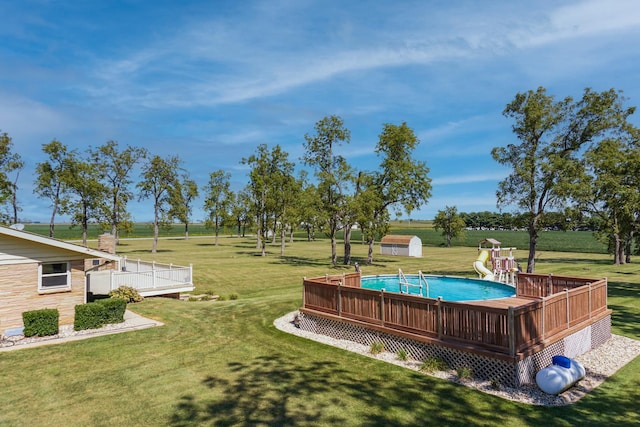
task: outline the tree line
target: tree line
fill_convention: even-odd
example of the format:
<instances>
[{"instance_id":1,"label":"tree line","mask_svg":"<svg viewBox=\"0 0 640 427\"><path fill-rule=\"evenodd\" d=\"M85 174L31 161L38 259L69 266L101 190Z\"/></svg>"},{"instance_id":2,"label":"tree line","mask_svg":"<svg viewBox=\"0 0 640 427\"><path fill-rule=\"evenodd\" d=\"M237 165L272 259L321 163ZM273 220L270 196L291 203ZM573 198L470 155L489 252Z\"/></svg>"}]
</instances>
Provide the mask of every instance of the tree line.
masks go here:
<instances>
[{"instance_id":1,"label":"tree line","mask_svg":"<svg viewBox=\"0 0 640 427\"><path fill-rule=\"evenodd\" d=\"M372 263L374 242L388 232L391 216L410 213L427 202L431 195L431 181L426 163L413 159L419 142L414 132L407 124L384 124L375 148L379 161L375 170L360 170L339 153L339 146L350 143L350 132L340 116L331 115L317 121L313 132L304 135L302 163L306 168L295 174L295 164L280 146L259 145L253 154L240 161L250 168L247 185L236 193L230 189L230 173L220 170L210 172L208 183L201 188L190 178L177 155L163 158L138 147L120 147L115 140L79 153L56 140L42 146L49 159L35 166L35 193L51 202L50 236L54 235L55 215L66 214L82 227L85 244L88 221L97 221L116 236L132 224L126 205L134 197L151 200L154 213L154 241L152 251L156 251L159 226L173 222L184 223L186 239L192 210L199 191L203 191L207 227L214 230L216 244L221 226L234 224L240 236L249 225L256 230L256 247L266 256L266 243L280 238L282 254L295 229L305 229L309 241L320 231L331 240L331 264L338 265L337 234L343 231L344 265L351 264L351 230L357 224L369 247L367 261ZM528 272L534 272L537 239L541 230L550 226L565 229L571 221L589 222L601 238L609 241L616 265L629 262L640 221L640 156L639 131L628 121L636 107L628 107L622 93L613 89L601 92L585 89L580 100L569 97L558 100L541 88L517 94L502 113L511 120L517 142L491 149L495 161L510 168L511 172L497 185L497 208L514 207L514 214L500 214L503 226L522 226L529 234ZM4 132L0 136L0 204L11 209L3 213L3 222L18 221L17 180L25 162L13 150L11 138ZM447 207L436 216L435 225L446 233L461 226L480 227L483 215L471 213L461 217L455 207ZM132 175L136 164L141 168L140 179L135 183Z\"/></svg>"},{"instance_id":2,"label":"tree line","mask_svg":"<svg viewBox=\"0 0 640 427\"><path fill-rule=\"evenodd\" d=\"M214 231L215 243L223 226L233 224L241 236L249 225L257 230L256 246L265 257L267 241L274 243L279 235L281 243L280 254L284 255L287 236L291 239L295 229L306 229L308 240L313 239L316 232L322 232L331 239L331 263L337 265L337 233L344 229L344 265L351 264L350 230L358 224L369 246L368 260L372 263L374 242L388 231L391 211L409 213L429 199L431 188L427 165L412 158L419 141L405 122L400 125L385 124L375 149L381 162L375 171L358 170L336 151L341 145L350 143L350 133L340 117L333 115L316 122L315 132L304 136L305 154L301 160L313 173L315 178L313 184L306 169L294 174L295 164L280 146L259 145L253 154L240 162L250 167L248 184L238 192L231 191L231 175L223 170L210 172L209 181L201 189L189 175L178 156L161 157L144 148L128 146L122 148L115 140L81 152L55 139L41 147L48 159L36 165L34 193L49 201L51 209L49 235L54 238L56 216L68 214L73 224L82 228L83 245L87 245L87 230L90 222L97 222L116 237L134 225L126 206L136 195L139 200L149 200L153 211L153 252L157 251L159 227L176 222L183 224L186 238L194 204L201 190L204 197L205 225ZM11 137L4 132L0 136L0 202L4 207L11 206L12 214L5 210L2 215L3 223L18 222L17 178L24 167L20 154L14 153ZM140 170L139 180L134 181L133 174L137 165Z\"/></svg>"}]
</instances>

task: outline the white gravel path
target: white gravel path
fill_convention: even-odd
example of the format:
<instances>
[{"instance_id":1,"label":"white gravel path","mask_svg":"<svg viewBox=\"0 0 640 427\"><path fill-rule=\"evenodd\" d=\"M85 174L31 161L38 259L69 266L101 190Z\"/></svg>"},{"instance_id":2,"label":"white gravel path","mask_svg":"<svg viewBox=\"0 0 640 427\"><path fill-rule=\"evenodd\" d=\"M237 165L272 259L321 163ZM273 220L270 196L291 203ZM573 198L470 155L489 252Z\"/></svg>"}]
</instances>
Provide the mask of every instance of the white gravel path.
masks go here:
<instances>
[{"instance_id":1,"label":"white gravel path","mask_svg":"<svg viewBox=\"0 0 640 427\"><path fill-rule=\"evenodd\" d=\"M554 406L560 406L574 403L598 386L622 367L640 355L640 341L617 335L612 335L611 339L597 348L574 358L584 365L587 375L573 387L559 395L549 395L540 390L536 384L531 384L516 388L500 386L497 390L489 381L471 380L460 380L455 371L438 371L427 374L435 377L448 380L490 394L514 401L533 405ZM370 352L367 346L346 340L341 340L299 329L292 323L297 312L293 312L273 321L276 328L285 332L359 354L418 371L422 361L411 360L400 361L395 353L384 352L374 356Z\"/></svg>"}]
</instances>

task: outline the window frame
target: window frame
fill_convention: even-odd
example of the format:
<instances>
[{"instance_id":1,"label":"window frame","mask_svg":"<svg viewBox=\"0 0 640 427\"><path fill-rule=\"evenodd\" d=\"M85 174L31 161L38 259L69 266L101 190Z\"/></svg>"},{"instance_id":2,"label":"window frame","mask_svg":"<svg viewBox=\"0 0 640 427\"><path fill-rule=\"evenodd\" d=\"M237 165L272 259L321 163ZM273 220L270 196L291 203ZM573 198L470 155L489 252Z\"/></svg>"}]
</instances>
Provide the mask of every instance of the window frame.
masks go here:
<instances>
[{"instance_id":1,"label":"window frame","mask_svg":"<svg viewBox=\"0 0 640 427\"><path fill-rule=\"evenodd\" d=\"M72 286L71 263L68 261L57 261L53 262L43 262L38 264L38 292L43 293L66 291L70 291ZM49 273L47 274L43 273L44 267L46 265L52 265L55 264L62 264L66 266L66 271L62 273ZM50 277L66 277L66 283L63 285L43 285L43 278L47 278Z\"/></svg>"}]
</instances>

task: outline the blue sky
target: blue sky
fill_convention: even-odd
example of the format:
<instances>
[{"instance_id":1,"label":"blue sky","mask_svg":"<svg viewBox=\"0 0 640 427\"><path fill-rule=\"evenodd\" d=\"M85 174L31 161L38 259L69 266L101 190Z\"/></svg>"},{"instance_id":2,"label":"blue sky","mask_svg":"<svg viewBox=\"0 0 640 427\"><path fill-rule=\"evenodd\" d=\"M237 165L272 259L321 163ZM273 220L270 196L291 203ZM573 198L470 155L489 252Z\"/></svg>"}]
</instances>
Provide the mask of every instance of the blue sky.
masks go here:
<instances>
[{"instance_id":1,"label":"blue sky","mask_svg":"<svg viewBox=\"0 0 640 427\"><path fill-rule=\"evenodd\" d=\"M421 141L414 157L427 163L433 186L430 202L411 214L412 219L428 219L447 206L456 206L459 211L496 211L496 184L509 173L489 156L492 148L515 141L510 122L501 112L517 93L542 86L558 97L580 97L585 86L598 90L622 89L632 105L640 105L640 2L633 0L595 1L279 1L145 0L94 1L0 0L0 129L9 134L26 163L18 184L22 218L49 221L49 203L32 195L35 164L45 160L40 147L55 138L72 148L96 147L111 139L125 145L142 146L161 156L178 154L194 180L204 186L210 172L221 169L231 172L234 191L247 184L247 170L240 160L254 153L258 144L280 145L299 166L305 133L314 134L314 124L326 115L340 115L351 132L351 143L342 147L342 154L358 169L373 170L379 162L373 151L384 123L400 124L405 120ZM152 205L135 201L128 207L138 222L152 219ZM203 219L202 200L197 200L193 219Z\"/></svg>"}]
</instances>

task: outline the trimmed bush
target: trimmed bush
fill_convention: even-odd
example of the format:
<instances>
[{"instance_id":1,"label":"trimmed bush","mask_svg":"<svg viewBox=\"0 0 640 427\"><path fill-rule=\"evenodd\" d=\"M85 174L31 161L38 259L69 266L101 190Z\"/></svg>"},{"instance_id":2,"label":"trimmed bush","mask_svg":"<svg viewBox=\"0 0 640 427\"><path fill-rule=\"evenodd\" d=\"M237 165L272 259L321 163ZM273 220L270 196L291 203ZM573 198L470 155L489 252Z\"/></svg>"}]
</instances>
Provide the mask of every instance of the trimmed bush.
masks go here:
<instances>
[{"instance_id":1,"label":"trimmed bush","mask_svg":"<svg viewBox=\"0 0 640 427\"><path fill-rule=\"evenodd\" d=\"M81 304L75 306L74 326L74 330L79 331L77 330L96 329L102 327L104 324L104 319L106 316L106 310L104 306L95 302L93 303Z\"/></svg>"},{"instance_id":2,"label":"trimmed bush","mask_svg":"<svg viewBox=\"0 0 640 427\"><path fill-rule=\"evenodd\" d=\"M93 303L102 305L104 310L104 315L103 322L106 324L116 323L120 323L124 321L124 314L126 310L127 303L124 299L118 298L109 298L107 299L103 299L97 300Z\"/></svg>"},{"instance_id":3,"label":"trimmed bush","mask_svg":"<svg viewBox=\"0 0 640 427\"><path fill-rule=\"evenodd\" d=\"M22 313L24 328L24 333L25 337L40 336L45 336L56 335L59 330L59 313L57 309L42 309L38 310L28 311Z\"/></svg>"},{"instance_id":4,"label":"trimmed bush","mask_svg":"<svg viewBox=\"0 0 640 427\"><path fill-rule=\"evenodd\" d=\"M121 286L116 289L110 292L109 296L113 298L119 298L125 300L125 302L130 303L140 302L144 300L137 290L131 287L127 286Z\"/></svg>"}]
</instances>

